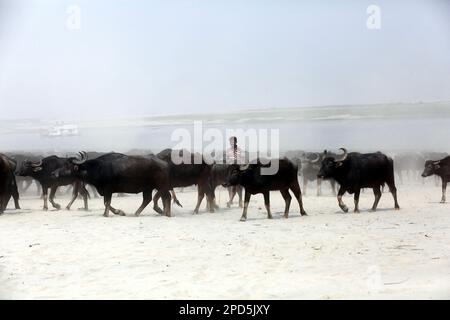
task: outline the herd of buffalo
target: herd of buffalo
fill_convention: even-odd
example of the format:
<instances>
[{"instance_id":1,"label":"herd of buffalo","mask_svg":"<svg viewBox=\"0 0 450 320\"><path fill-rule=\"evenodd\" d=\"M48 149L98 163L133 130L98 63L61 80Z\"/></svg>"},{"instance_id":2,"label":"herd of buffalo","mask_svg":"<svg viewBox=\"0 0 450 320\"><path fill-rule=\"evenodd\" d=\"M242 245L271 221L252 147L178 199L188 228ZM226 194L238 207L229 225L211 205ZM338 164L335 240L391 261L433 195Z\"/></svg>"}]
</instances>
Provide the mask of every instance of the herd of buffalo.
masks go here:
<instances>
[{"instance_id":1,"label":"herd of buffalo","mask_svg":"<svg viewBox=\"0 0 450 320\"><path fill-rule=\"evenodd\" d=\"M375 199L371 210L376 210L383 188L386 184L393 197L395 209L399 209L395 179L396 174L402 183L406 175L417 174L417 171L423 169L422 177L433 175L439 176L442 180L442 197L441 202L445 202L445 191L447 183L450 179L450 156L443 153L404 153L390 157L380 152L368 153L348 152L342 147L341 152L337 154L325 151L320 153L299 151L287 152L284 158L269 160L278 162L278 171L272 175L261 174L261 169L272 164L258 158L245 164L221 162L211 163L205 160L202 155L184 150L175 150L181 158L191 160L181 164L172 162L173 150L167 149L155 154L134 155L117 153L80 152L77 157L61 157L54 155L45 157L28 154L0 154L0 214L4 212L12 196L16 209L20 209L18 192L23 193L35 180L42 191L44 211L48 209L48 201L56 210L62 207L54 201L57 189L62 186L73 186L72 197L65 209L69 210L79 195L84 199L84 209L88 210L89 188L103 197L105 207L104 216L108 216L110 211L117 215L126 215L123 211L112 206L111 201L113 193L143 193L143 202L134 214L139 215L152 200L154 210L167 216L171 215L171 201L181 206L173 189L197 185L199 197L193 213L198 213L201 202L206 196L207 210L211 212L218 208L216 203L215 190L219 184L229 189L230 201L226 204L230 206L236 193L239 195L239 205L243 206L242 221L246 220L248 206L251 195L263 193L268 218L272 218L269 195L271 191L279 191L285 201L284 216L288 217L291 198L290 190L297 201L301 215L307 215L303 205L298 176L302 176L304 192L309 181L317 181L317 195L321 195L321 183L323 179L329 180L333 191L338 186L337 196L339 208L348 213L348 208L341 198L347 192L354 195L354 211L359 212L359 198L361 190L365 188L372 188ZM163 210L158 204L160 198L162 200ZM244 189L244 199L243 204L241 197Z\"/></svg>"}]
</instances>

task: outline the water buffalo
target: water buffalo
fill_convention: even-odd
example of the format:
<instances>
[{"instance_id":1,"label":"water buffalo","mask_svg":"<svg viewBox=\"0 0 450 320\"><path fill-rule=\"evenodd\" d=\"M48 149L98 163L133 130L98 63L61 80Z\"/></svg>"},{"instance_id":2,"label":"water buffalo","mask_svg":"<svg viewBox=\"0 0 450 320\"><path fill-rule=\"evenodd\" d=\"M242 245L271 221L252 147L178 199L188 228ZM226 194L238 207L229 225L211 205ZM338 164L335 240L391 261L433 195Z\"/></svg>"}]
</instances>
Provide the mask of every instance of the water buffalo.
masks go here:
<instances>
[{"instance_id":1,"label":"water buffalo","mask_svg":"<svg viewBox=\"0 0 450 320\"><path fill-rule=\"evenodd\" d=\"M48 210L48 205L47 201L49 200L53 207L59 210L61 207L54 199L57 189L61 186L73 185L72 199L66 207L67 210L70 210L71 206L78 196L78 194L82 195L84 202L84 209L88 211L88 200L89 194L81 180L71 176L67 176L55 177L52 173L56 170L65 166L73 160L77 158L61 158L57 156L49 156L37 162L35 162L28 160L23 161L20 167L19 166L16 174L20 176L31 176L40 183L43 189L44 203L43 210ZM48 198L48 190L50 187L50 195Z\"/></svg>"},{"instance_id":2,"label":"water buffalo","mask_svg":"<svg viewBox=\"0 0 450 320\"><path fill-rule=\"evenodd\" d=\"M348 212L348 207L343 203L342 198L343 194L347 192L354 195L354 199L355 205L354 212L360 212L358 207L360 192L362 188L372 188L375 196L375 200L372 209L375 211L382 194L380 189L386 182L394 198L395 210L400 208L397 201L397 190L395 184L393 160L380 152L363 154L355 152L347 153L347 149L341 148L344 153L340 159L336 159L325 154L318 177L326 179L333 178L341 185L337 197L339 206L344 212Z\"/></svg>"},{"instance_id":3,"label":"water buffalo","mask_svg":"<svg viewBox=\"0 0 450 320\"><path fill-rule=\"evenodd\" d=\"M285 201L285 207L284 216L288 219L291 196L288 190L292 191L299 204L301 215L307 215L303 207L301 191L298 181L298 168L296 164L287 158L281 159L273 159L268 163L259 159L247 165L241 165L233 164L231 167L227 185L241 185L245 188L244 207L241 221L247 220L247 211L249 202L251 195L263 193L265 205L269 219L272 218L270 207L270 191L279 189ZM278 169L275 174L269 175L262 173L262 168L267 168L273 166L274 162L278 162Z\"/></svg>"},{"instance_id":4,"label":"water buffalo","mask_svg":"<svg viewBox=\"0 0 450 320\"><path fill-rule=\"evenodd\" d=\"M446 188L447 184L450 180L450 155L440 160L427 160L425 163L425 167L421 177L427 177L433 175L440 176L442 183L442 194L441 203L445 203L446 199Z\"/></svg>"},{"instance_id":5,"label":"water buffalo","mask_svg":"<svg viewBox=\"0 0 450 320\"><path fill-rule=\"evenodd\" d=\"M198 194L197 203L193 213L197 214L202 201L205 195L207 199L207 206L210 212L214 212L214 207L212 204L213 195L209 178L211 171L211 165L206 163L201 154L192 153L186 150L179 150L165 149L155 156L166 162L169 168L169 184L172 191L176 187L187 187L193 185L198 185ZM157 203L160 196L160 192L157 192L154 197L154 210L161 213L161 209L159 208ZM173 161L172 157L173 153L179 159L184 159L182 163L177 163ZM196 162L196 157L198 158Z\"/></svg>"},{"instance_id":6,"label":"water buffalo","mask_svg":"<svg viewBox=\"0 0 450 320\"><path fill-rule=\"evenodd\" d=\"M128 156L124 154L116 153L109 153L92 160L88 160L86 153L80 152L81 159L72 159L63 166L52 173L56 177L76 178L94 186L104 199L105 208L104 215L105 217L109 216L110 209L115 215L125 215L124 211L113 208L111 204L112 193L143 193L143 201L141 205L134 214L138 216L152 200L152 193L155 188L159 191L163 200L165 216L171 216L170 205L171 197L169 191L169 166L166 162L154 156Z\"/></svg>"}]
</instances>

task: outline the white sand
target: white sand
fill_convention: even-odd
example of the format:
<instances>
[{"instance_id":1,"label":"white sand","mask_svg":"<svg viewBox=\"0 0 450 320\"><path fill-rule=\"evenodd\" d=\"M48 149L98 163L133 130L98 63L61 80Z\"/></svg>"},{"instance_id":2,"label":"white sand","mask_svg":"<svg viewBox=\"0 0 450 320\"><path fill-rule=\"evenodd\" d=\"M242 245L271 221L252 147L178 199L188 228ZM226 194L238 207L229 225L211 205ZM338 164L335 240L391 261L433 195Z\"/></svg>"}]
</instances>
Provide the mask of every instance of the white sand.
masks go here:
<instances>
[{"instance_id":1,"label":"white sand","mask_svg":"<svg viewBox=\"0 0 450 320\"><path fill-rule=\"evenodd\" d=\"M113 204L127 212L127 217L102 217L103 204L100 199L90 200L91 211L41 211L42 201L36 197L25 197L21 200L22 210L9 210L0 217L0 298L37 298L41 299L62 298L155 298L284 299L318 298L322 299L409 298L450 298L450 204L439 204L440 189L430 179L426 185L399 186L400 211L394 211L392 197L388 192L382 196L377 213L368 212L373 200L371 189L361 195L360 214L342 214L334 197L325 189L326 196L316 198L314 190L310 189L304 201L309 217L299 217L297 204L293 201L291 207L291 216L287 221L282 216L284 204L279 193L273 192L271 196L274 220L267 220L261 195L252 197L247 222L238 222L242 211L235 206L213 214L205 213L204 204L200 214L195 216L191 214L196 198L195 190L187 190L177 195L185 207L173 209L174 217L168 218L157 215L149 206L138 219L131 214L140 204L140 195L113 199ZM225 207L226 193L222 188L220 195L220 206ZM345 201L352 209L354 200L346 195ZM73 208L82 207L81 200L77 200ZM60 203L67 203L68 199L60 199Z\"/></svg>"}]
</instances>

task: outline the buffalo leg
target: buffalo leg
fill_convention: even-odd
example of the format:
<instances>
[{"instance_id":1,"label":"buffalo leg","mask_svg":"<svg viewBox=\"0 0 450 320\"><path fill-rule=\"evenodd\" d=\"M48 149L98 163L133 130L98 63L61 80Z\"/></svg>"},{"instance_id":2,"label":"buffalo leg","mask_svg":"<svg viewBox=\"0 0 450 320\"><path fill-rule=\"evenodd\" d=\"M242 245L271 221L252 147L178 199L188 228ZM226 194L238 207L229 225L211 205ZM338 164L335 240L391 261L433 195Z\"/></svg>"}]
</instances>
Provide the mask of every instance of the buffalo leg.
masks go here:
<instances>
[{"instance_id":1,"label":"buffalo leg","mask_svg":"<svg viewBox=\"0 0 450 320\"><path fill-rule=\"evenodd\" d=\"M153 199L153 208L157 213L162 214L163 214L163 210L158 206L158 202L161 197L161 193L158 191L157 191L154 196Z\"/></svg>"},{"instance_id":2,"label":"buffalo leg","mask_svg":"<svg viewBox=\"0 0 450 320\"><path fill-rule=\"evenodd\" d=\"M51 187L50 193L49 200L53 207L57 209L58 211L61 207L61 206L55 202L54 203L54 199L57 189L59 188L56 186L52 186L54 187Z\"/></svg>"},{"instance_id":3,"label":"buffalo leg","mask_svg":"<svg viewBox=\"0 0 450 320\"><path fill-rule=\"evenodd\" d=\"M14 177L11 193L14 200L15 208L16 209L21 209L19 203L19 193L16 179Z\"/></svg>"},{"instance_id":4,"label":"buffalo leg","mask_svg":"<svg viewBox=\"0 0 450 320\"><path fill-rule=\"evenodd\" d=\"M379 186L373 188L373 191L375 198L372 208L372 211L376 211L377 207L377 206L382 195L382 193Z\"/></svg>"},{"instance_id":5,"label":"buffalo leg","mask_svg":"<svg viewBox=\"0 0 450 320\"><path fill-rule=\"evenodd\" d=\"M243 187L239 185L238 187L237 185L237 192L239 200L239 207L241 208L243 207L242 192Z\"/></svg>"},{"instance_id":6,"label":"buffalo leg","mask_svg":"<svg viewBox=\"0 0 450 320\"><path fill-rule=\"evenodd\" d=\"M169 192L167 191L163 191L161 195L163 201L164 211L165 216L170 217L171 217L171 196ZM151 197L150 198L151 200Z\"/></svg>"},{"instance_id":7,"label":"buffalo leg","mask_svg":"<svg viewBox=\"0 0 450 320\"><path fill-rule=\"evenodd\" d=\"M307 214L305 210L304 209L302 199L302 194L297 178L289 187L292 192L293 192L294 196L297 200L299 205L300 210L300 214L303 216L306 216Z\"/></svg>"},{"instance_id":8,"label":"buffalo leg","mask_svg":"<svg viewBox=\"0 0 450 320\"><path fill-rule=\"evenodd\" d=\"M338 193L337 197L339 206L343 211L347 213L348 212L348 208L344 203L342 199L342 197L346 191L345 188L344 188L341 186L338 192Z\"/></svg>"},{"instance_id":9,"label":"buffalo leg","mask_svg":"<svg viewBox=\"0 0 450 320\"><path fill-rule=\"evenodd\" d=\"M214 203L215 195L211 185L207 184L201 187L204 191L206 196L207 202L207 207L210 213L214 213L215 212L215 208Z\"/></svg>"},{"instance_id":10,"label":"buffalo leg","mask_svg":"<svg viewBox=\"0 0 450 320\"><path fill-rule=\"evenodd\" d=\"M317 196L321 196L321 184L322 180L321 178L317 178L317 194L316 194Z\"/></svg>"},{"instance_id":11,"label":"buffalo leg","mask_svg":"<svg viewBox=\"0 0 450 320\"><path fill-rule=\"evenodd\" d=\"M85 184L83 183L81 183L80 188L80 194L82 195L84 203L84 210L86 211L90 210L88 208L88 203L89 193L87 189Z\"/></svg>"},{"instance_id":12,"label":"buffalo leg","mask_svg":"<svg viewBox=\"0 0 450 320\"><path fill-rule=\"evenodd\" d=\"M271 213L270 204L270 191L266 191L263 193L265 205L267 211L268 219L272 219L273 218Z\"/></svg>"},{"instance_id":13,"label":"buffalo leg","mask_svg":"<svg viewBox=\"0 0 450 320\"><path fill-rule=\"evenodd\" d=\"M355 204L354 211L355 213L359 213L360 212L359 209L359 200L361 189L359 188L357 188L354 195L354 206Z\"/></svg>"},{"instance_id":14,"label":"buffalo leg","mask_svg":"<svg viewBox=\"0 0 450 320\"><path fill-rule=\"evenodd\" d=\"M80 183L78 182L76 182L73 187L72 192L72 198L71 200L66 207L67 210L70 210L71 207L74 202L78 196L80 185Z\"/></svg>"},{"instance_id":15,"label":"buffalo leg","mask_svg":"<svg viewBox=\"0 0 450 320\"><path fill-rule=\"evenodd\" d=\"M42 187L43 191L43 197L44 203L43 210L46 211L48 210L48 187Z\"/></svg>"},{"instance_id":16,"label":"buffalo leg","mask_svg":"<svg viewBox=\"0 0 450 320\"><path fill-rule=\"evenodd\" d=\"M229 188L228 186L229 200L227 203L227 207L230 208L233 202L234 198L236 194L236 192L237 186L230 186Z\"/></svg>"},{"instance_id":17,"label":"buffalo leg","mask_svg":"<svg viewBox=\"0 0 450 320\"><path fill-rule=\"evenodd\" d=\"M105 210L103 215L106 217L110 216L109 215L109 212L111 203L112 193L106 192L104 194L104 200Z\"/></svg>"},{"instance_id":18,"label":"buffalo leg","mask_svg":"<svg viewBox=\"0 0 450 320\"><path fill-rule=\"evenodd\" d=\"M388 181L387 183L390 191L392 194L394 201L395 209L398 210L400 209L397 199L397 190L394 181Z\"/></svg>"},{"instance_id":19,"label":"buffalo leg","mask_svg":"<svg viewBox=\"0 0 450 320\"><path fill-rule=\"evenodd\" d=\"M303 181L303 194L306 195L307 189L307 180L304 176Z\"/></svg>"},{"instance_id":20,"label":"buffalo leg","mask_svg":"<svg viewBox=\"0 0 450 320\"><path fill-rule=\"evenodd\" d=\"M334 196L336 196L336 181L332 179L331 178L330 183L332 190Z\"/></svg>"},{"instance_id":21,"label":"buffalo leg","mask_svg":"<svg viewBox=\"0 0 450 320\"><path fill-rule=\"evenodd\" d=\"M0 195L0 214L4 213L5 210L7 206L6 196L8 195L4 194L2 195Z\"/></svg>"},{"instance_id":22,"label":"buffalo leg","mask_svg":"<svg viewBox=\"0 0 450 320\"><path fill-rule=\"evenodd\" d=\"M445 203L446 201L446 192L447 180L446 182L443 178L442 181L442 194L441 203Z\"/></svg>"},{"instance_id":23,"label":"buffalo leg","mask_svg":"<svg viewBox=\"0 0 450 320\"><path fill-rule=\"evenodd\" d=\"M212 190L212 204L215 210L218 209L219 209L219 207L216 202L215 189L217 187L213 187Z\"/></svg>"},{"instance_id":24,"label":"buffalo leg","mask_svg":"<svg viewBox=\"0 0 450 320\"><path fill-rule=\"evenodd\" d=\"M180 207L182 207L182 206L178 199L177 200L176 192L175 194L174 190L170 190L170 193L172 197L173 201L173 203L174 203Z\"/></svg>"},{"instance_id":25,"label":"buffalo leg","mask_svg":"<svg viewBox=\"0 0 450 320\"><path fill-rule=\"evenodd\" d=\"M202 189L200 185L198 187L198 197L196 206L193 212L193 214L198 214L199 208L204 197L205 193L203 189Z\"/></svg>"},{"instance_id":26,"label":"buffalo leg","mask_svg":"<svg viewBox=\"0 0 450 320\"><path fill-rule=\"evenodd\" d=\"M403 175L401 169L399 172L398 170L399 181L400 179L400 184L403 185L404 184L403 181Z\"/></svg>"},{"instance_id":27,"label":"buffalo leg","mask_svg":"<svg viewBox=\"0 0 450 320\"><path fill-rule=\"evenodd\" d=\"M111 205L110 203L109 208L113 213L113 214L121 216L125 216L126 215L124 211L119 209L117 209L111 206Z\"/></svg>"},{"instance_id":28,"label":"buffalo leg","mask_svg":"<svg viewBox=\"0 0 450 320\"><path fill-rule=\"evenodd\" d=\"M244 206L242 215L240 221L246 221L247 217L247 211L251 195L249 191L245 190L244 202Z\"/></svg>"},{"instance_id":29,"label":"buffalo leg","mask_svg":"<svg viewBox=\"0 0 450 320\"><path fill-rule=\"evenodd\" d=\"M11 197L11 196L10 192L5 192L0 198L0 214L4 212L6 209L8 203Z\"/></svg>"},{"instance_id":30,"label":"buffalo leg","mask_svg":"<svg viewBox=\"0 0 450 320\"><path fill-rule=\"evenodd\" d=\"M284 217L287 218L288 218L289 213L290 203L292 198L290 194L288 189L282 189L284 190L280 190L280 192L282 196L283 197L285 202L285 206Z\"/></svg>"},{"instance_id":31,"label":"buffalo leg","mask_svg":"<svg viewBox=\"0 0 450 320\"><path fill-rule=\"evenodd\" d=\"M109 212L110 210L116 215L126 216L125 215L125 214L122 210L116 209L111 206L112 193L108 191L109 192L104 192L104 199L105 209L104 216L107 217L109 216Z\"/></svg>"},{"instance_id":32,"label":"buffalo leg","mask_svg":"<svg viewBox=\"0 0 450 320\"><path fill-rule=\"evenodd\" d=\"M135 213L136 216L139 216L140 214L151 201L152 199L152 191L154 190L148 190L143 192L143 201L141 205L137 210Z\"/></svg>"}]
</instances>

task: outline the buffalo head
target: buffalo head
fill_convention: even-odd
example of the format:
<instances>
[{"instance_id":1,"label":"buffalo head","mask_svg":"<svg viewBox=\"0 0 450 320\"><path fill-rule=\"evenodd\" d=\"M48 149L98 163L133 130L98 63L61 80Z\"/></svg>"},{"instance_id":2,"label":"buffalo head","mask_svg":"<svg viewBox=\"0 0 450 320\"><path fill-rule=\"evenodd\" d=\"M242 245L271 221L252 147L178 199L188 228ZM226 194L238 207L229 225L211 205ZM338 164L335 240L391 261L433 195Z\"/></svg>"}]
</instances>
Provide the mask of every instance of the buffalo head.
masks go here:
<instances>
[{"instance_id":1,"label":"buffalo head","mask_svg":"<svg viewBox=\"0 0 450 320\"><path fill-rule=\"evenodd\" d=\"M326 150L324 152L324 158L322 161L321 167L318 173L318 178L332 178L338 169L338 168L342 166L343 162L347 159L347 151L344 147L339 149L343 151L343 155L339 158L338 159L332 156L328 156L328 154Z\"/></svg>"},{"instance_id":2,"label":"buffalo head","mask_svg":"<svg viewBox=\"0 0 450 320\"><path fill-rule=\"evenodd\" d=\"M436 172L440 167L440 161L427 160L425 163L424 172L423 170L422 177L427 177L432 175L436 173Z\"/></svg>"}]
</instances>

